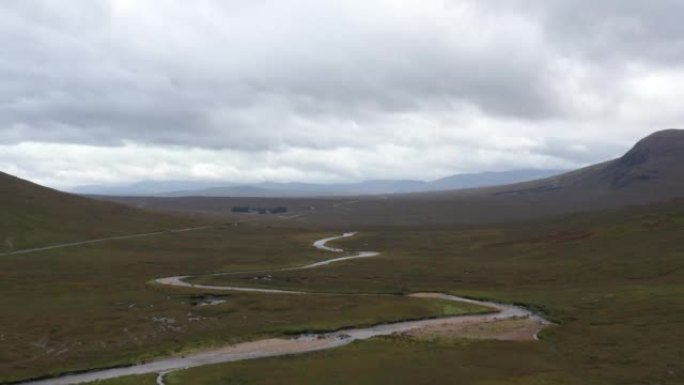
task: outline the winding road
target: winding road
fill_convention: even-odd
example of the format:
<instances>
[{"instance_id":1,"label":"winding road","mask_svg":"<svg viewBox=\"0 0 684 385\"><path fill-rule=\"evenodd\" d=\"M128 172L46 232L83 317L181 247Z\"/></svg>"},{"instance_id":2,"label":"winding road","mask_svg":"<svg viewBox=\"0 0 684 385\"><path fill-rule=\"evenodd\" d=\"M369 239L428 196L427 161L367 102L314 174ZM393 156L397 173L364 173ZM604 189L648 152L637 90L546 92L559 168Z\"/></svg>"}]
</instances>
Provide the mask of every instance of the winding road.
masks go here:
<instances>
[{"instance_id":1,"label":"winding road","mask_svg":"<svg viewBox=\"0 0 684 385\"><path fill-rule=\"evenodd\" d=\"M290 338L274 338L252 341L203 351L180 357L165 358L127 367L99 370L41 380L20 383L20 385L70 385L131 375L150 374L158 374L157 384L163 385L165 375L171 372L205 365L276 356L304 353L334 348L349 344L353 341L411 331L422 328L441 327L448 325L476 324L500 320L526 318L537 322L540 328L550 323L529 310L517 306L477 300L439 293L413 293L406 296L417 298L439 299L474 304L490 308L493 312L484 314L444 317L413 321L400 321L368 327L352 328L329 333L305 334ZM181 287L215 290L302 295L322 293L310 293L303 291L296 291L228 286L214 286L195 284L185 281L192 276L177 276L157 279L158 284ZM376 257L380 253L368 251L301 266L269 271L287 271L309 269L353 259ZM354 236L356 233L346 233L340 236L326 238L314 242L313 247L335 253L343 253L343 249L327 246L328 242L339 239ZM214 275L227 275L236 273L220 273Z\"/></svg>"}]
</instances>

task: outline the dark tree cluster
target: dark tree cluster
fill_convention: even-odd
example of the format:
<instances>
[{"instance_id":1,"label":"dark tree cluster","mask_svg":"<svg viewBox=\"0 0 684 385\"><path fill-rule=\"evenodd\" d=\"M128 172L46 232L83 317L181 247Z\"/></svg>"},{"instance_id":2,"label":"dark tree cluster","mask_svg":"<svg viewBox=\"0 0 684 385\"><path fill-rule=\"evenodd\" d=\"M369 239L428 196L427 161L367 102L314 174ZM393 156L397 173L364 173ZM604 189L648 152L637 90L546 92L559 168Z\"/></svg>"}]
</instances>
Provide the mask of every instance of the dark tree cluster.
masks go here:
<instances>
[{"instance_id":1,"label":"dark tree cluster","mask_svg":"<svg viewBox=\"0 0 684 385\"><path fill-rule=\"evenodd\" d=\"M242 206L235 206L232 208L232 212L239 213L249 213L270 214L274 214L283 213L287 212L287 207L280 206L269 208L256 207Z\"/></svg>"}]
</instances>

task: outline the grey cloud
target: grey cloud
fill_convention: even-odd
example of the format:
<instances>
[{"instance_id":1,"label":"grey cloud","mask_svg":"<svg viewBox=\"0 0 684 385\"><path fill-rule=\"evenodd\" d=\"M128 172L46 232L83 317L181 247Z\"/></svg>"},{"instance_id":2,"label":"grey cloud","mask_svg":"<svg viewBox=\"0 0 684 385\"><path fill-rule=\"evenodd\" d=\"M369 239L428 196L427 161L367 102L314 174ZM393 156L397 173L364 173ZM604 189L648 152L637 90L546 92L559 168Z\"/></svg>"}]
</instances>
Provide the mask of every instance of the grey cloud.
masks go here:
<instances>
[{"instance_id":1,"label":"grey cloud","mask_svg":"<svg viewBox=\"0 0 684 385\"><path fill-rule=\"evenodd\" d=\"M612 60L611 65L620 60L647 62L658 65L667 64L679 64L684 57L684 25L681 21L681 16L684 12L684 3L677 0L658 0L652 1L630 0L575 1L573 0L538 0L534 1L517 1L516 5L527 11L540 13L546 30L560 47L567 49L566 53L586 55L596 60Z\"/></svg>"},{"instance_id":2,"label":"grey cloud","mask_svg":"<svg viewBox=\"0 0 684 385\"><path fill-rule=\"evenodd\" d=\"M555 91L547 86L548 80L544 59L534 44L517 44L504 25L494 26L484 10L476 9L469 15L452 14L456 22L466 22L466 17L482 17L471 22L474 29L480 20L490 36L474 46L458 44L463 29L451 28L448 12L445 20L433 20L438 14L404 21L410 24L376 23L383 19L382 8L369 6L370 16L358 19L342 6L331 10L311 2L297 2L289 9L267 1L238 9L247 14L248 20L239 20L235 4L205 1L200 4L216 14L206 20L188 19L179 3L156 16L143 10L127 19L116 12L116 2L77 2L64 6L55 2L10 2L2 24L2 44L6 48L1 71L0 141L9 142L25 140L78 142L117 145L126 140L165 144L186 144L207 147L235 147L262 144L265 149L281 145L291 137L302 143L298 122L305 120L324 126L329 120L369 125L387 113L420 111L427 104L466 103L493 115L536 119L558 114ZM273 31L259 29L261 17ZM233 30L233 21L243 26L245 30ZM303 20L284 20L285 15ZM259 116L245 116L255 111Z\"/></svg>"},{"instance_id":3,"label":"grey cloud","mask_svg":"<svg viewBox=\"0 0 684 385\"><path fill-rule=\"evenodd\" d=\"M609 0L597 2L561 0L432 0L323 2L310 0L219 1L215 0L147 2L128 0L80 0L68 1L7 0L0 4L0 145L15 149L26 143L78 144L122 151L135 162L128 149L132 144L148 150L172 147L187 149L156 156L168 163L194 148L216 151L215 161L188 154L187 161L226 171L228 167L254 167L254 174L272 175L285 157L292 162L290 175L331 175L329 179L393 174L389 167L420 175L423 169L468 171L504 169L516 165L523 167L565 167L590 163L620 152L632 140L662 126L678 126L683 114L665 100L676 98L684 76L680 63L684 56L684 25L678 20L684 9L680 1ZM655 83L643 77L653 74L663 77ZM17 169L16 162L6 159L4 164ZM337 157L320 160L329 153Z\"/></svg>"}]
</instances>

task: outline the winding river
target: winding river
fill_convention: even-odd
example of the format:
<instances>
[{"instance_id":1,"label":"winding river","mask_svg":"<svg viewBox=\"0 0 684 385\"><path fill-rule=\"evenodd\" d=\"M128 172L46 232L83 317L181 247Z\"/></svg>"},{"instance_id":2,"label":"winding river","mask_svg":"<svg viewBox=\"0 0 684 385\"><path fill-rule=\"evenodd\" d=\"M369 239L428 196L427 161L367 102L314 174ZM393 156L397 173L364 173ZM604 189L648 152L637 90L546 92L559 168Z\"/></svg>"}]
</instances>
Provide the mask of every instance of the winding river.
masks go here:
<instances>
[{"instance_id":1,"label":"winding river","mask_svg":"<svg viewBox=\"0 0 684 385\"><path fill-rule=\"evenodd\" d=\"M403 321L383 324L371 327L351 328L335 332L315 334L305 334L290 338L272 338L242 343L208 350L183 356L160 359L132 366L100 370L34 381L19 383L23 385L70 385L131 375L158 373L157 384L164 384L164 375L170 372L206 365L252 359L310 352L343 346L357 340L361 340L424 328L463 324L484 323L498 320L524 318L533 320L542 326L548 324L546 320L526 309L517 306L477 300L439 293L413 293L409 297L437 299L469 303L491 308L492 313L437 318L414 321ZM302 291L296 291L229 286L214 286L189 283L185 281L192 276L177 276L157 279L158 284L173 286L221 291L233 291L300 295L313 294ZM269 271L287 271L309 269L349 260L376 257L380 253L367 251L340 257L306 265ZM313 243L313 247L335 253L344 253L343 249L327 246L328 242L339 239L354 236L356 233L346 233L339 236L322 239ZM236 273L220 273L214 275L227 275Z\"/></svg>"}]
</instances>

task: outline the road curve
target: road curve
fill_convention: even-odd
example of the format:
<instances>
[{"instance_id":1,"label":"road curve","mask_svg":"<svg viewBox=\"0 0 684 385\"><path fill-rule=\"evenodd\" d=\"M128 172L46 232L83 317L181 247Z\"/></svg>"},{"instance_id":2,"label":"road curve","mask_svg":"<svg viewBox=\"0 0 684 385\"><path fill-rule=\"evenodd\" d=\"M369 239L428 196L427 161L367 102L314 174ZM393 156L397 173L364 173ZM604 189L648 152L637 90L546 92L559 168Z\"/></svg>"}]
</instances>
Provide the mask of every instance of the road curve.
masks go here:
<instances>
[{"instance_id":1,"label":"road curve","mask_svg":"<svg viewBox=\"0 0 684 385\"><path fill-rule=\"evenodd\" d=\"M420 328L453 324L483 323L498 320L518 318L528 318L536 321L542 326L550 323L527 309L517 306L477 300L439 293L413 293L406 296L417 298L439 299L474 304L491 308L491 313L394 322L369 327L353 328L327 333L305 334L290 338L273 338L247 342L208 350L180 357L165 358L127 367L99 370L41 380L24 382L16 385L69 385L115 378L124 376L157 373L157 384L163 384L164 376L171 372L205 365L276 356L298 354L334 348L348 344L354 341L409 331ZM216 290L300 295L309 294L321 294L286 290L228 286L217 286L194 284L185 281L192 276L177 276L157 279L155 283L172 286ZM376 252L359 252L355 254L297 267L285 268L278 271L286 271L308 269L352 259L373 257L380 254ZM356 233L346 233L340 236L322 239L314 242L313 247L341 254L343 249L326 246L331 241L352 236Z\"/></svg>"}]
</instances>

